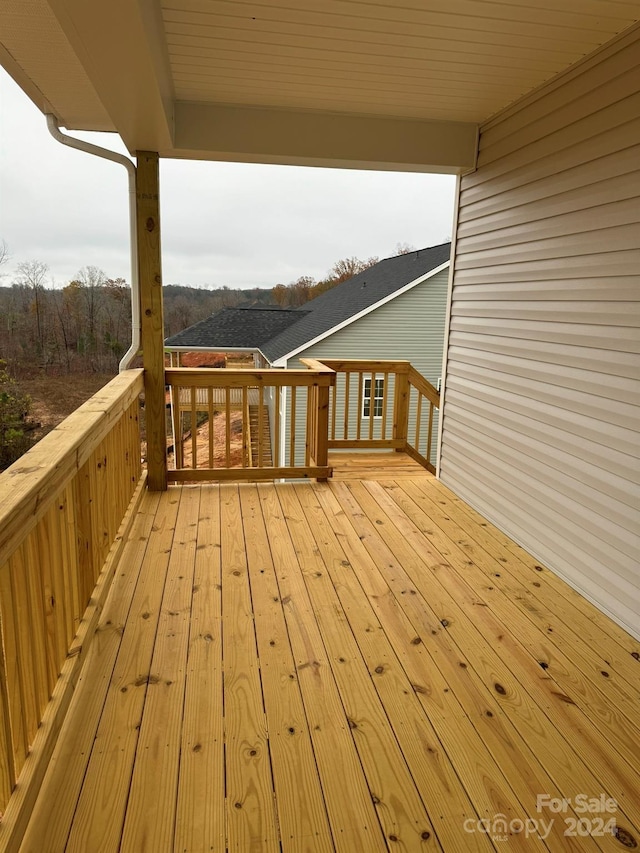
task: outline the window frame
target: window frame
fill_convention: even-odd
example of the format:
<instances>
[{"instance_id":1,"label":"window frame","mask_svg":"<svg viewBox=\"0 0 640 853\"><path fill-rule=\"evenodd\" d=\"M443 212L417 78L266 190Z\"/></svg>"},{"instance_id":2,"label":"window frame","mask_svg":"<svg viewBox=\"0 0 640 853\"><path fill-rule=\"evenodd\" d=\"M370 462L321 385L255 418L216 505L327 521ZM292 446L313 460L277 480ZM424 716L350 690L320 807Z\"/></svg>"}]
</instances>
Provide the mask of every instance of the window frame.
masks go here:
<instances>
[{"instance_id":1,"label":"window frame","mask_svg":"<svg viewBox=\"0 0 640 853\"><path fill-rule=\"evenodd\" d=\"M373 420L381 420L383 416L384 398L384 386L385 380L383 376L379 377L373 376L373 397L371 396L372 384L372 377L364 377L363 386L363 392L361 408L361 413L362 419L369 420L371 416L372 402L373 400Z\"/></svg>"}]
</instances>

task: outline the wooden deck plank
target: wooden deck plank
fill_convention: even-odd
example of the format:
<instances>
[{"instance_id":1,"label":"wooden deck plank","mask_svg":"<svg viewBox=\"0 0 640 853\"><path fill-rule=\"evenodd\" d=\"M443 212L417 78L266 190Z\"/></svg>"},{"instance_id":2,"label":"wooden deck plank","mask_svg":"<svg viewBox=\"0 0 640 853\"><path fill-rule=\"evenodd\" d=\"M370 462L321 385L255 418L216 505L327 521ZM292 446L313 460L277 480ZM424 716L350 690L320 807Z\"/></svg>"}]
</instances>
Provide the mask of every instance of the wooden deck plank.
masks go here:
<instances>
[{"instance_id":1,"label":"wooden deck plank","mask_svg":"<svg viewBox=\"0 0 640 853\"><path fill-rule=\"evenodd\" d=\"M370 673L354 636L348 615L343 609L329 573L312 533L308 514L299 503L296 490L287 485L277 487L278 494L301 566L301 570L324 642L352 734L386 839L397 842L406 850L441 849L426 808L416 787L394 733L388 724L387 713L374 687L372 676L380 662L376 660ZM300 494L312 494L307 485ZM374 632L377 626L373 623L370 627Z\"/></svg>"},{"instance_id":2,"label":"wooden deck plank","mask_svg":"<svg viewBox=\"0 0 640 853\"><path fill-rule=\"evenodd\" d=\"M554 647L549 641L545 621L538 627L528 618L530 611L521 609L521 602L526 596L521 584L512 588L497 601L492 601L495 593L502 594L497 585L502 579L504 563L495 560L489 565L488 576L479 570L479 563L485 563L479 551L474 551L474 560L469 560L468 550L461 550L459 533L445 534L438 526L442 519L436 506L431 503L432 512L428 514L412 501L403 500L402 495L413 491L411 483L394 491L408 516L427 519L431 532L430 539L454 566L464 567L464 584L456 583L455 592L450 584L450 593L456 595L459 602L477 602L480 589L485 596L485 606L477 609L476 626L486 626L486 637L498 629L505 632L506 641L503 647L514 646L502 656L512 671L528 671L533 676L541 662L549 664L542 668L546 676L545 685L548 689L546 697L536 691L536 698L543 708L548 702L555 706L559 697L562 704L582 709L578 719L587 711L592 738L603 744L603 765L606 743L624 757L635 774L637 787L640 791L640 775L637 770L638 749L637 734L640 721L640 709L626 706L627 715L618 712L592 685L584 670L566 658L559 647ZM385 501L384 488L378 484L371 484L378 506ZM493 610L499 611L499 621L494 615ZM446 580L457 576L444 574ZM519 641L513 645L513 638Z\"/></svg>"},{"instance_id":3,"label":"wooden deck plank","mask_svg":"<svg viewBox=\"0 0 640 853\"><path fill-rule=\"evenodd\" d=\"M371 501L371 509L381 523L378 528L392 546L394 554L408 566L416 588L429 597L446 621L446 632L462 648L466 649L469 662L485 687L486 693L498 695L500 708L512 721L529 744L536 744L536 750L544 759L545 767L554 778L564 779L565 795L573 797L583 791L605 791L619 803L619 815L637 828L638 807L629 792L640 789L638 774L625 761L609 762L610 746L602 742L585 709L555 688L555 683L494 614L492 609L462 579L472 568L466 559L455 559L455 555L449 554L449 564L458 571L437 571L438 583L426 582L426 577L414 568L421 558L427 560L439 556L429 541L405 515L397 515L389 505L394 503L381 487L373 498L363 484L347 484L361 502ZM385 522L387 508L393 513L395 524ZM586 753L590 756L589 766L581 759ZM573 769L567 773L569 763Z\"/></svg>"},{"instance_id":4,"label":"wooden deck plank","mask_svg":"<svg viewBox=\"0 0 640 853\"><path fill-rule=\"evenodd\" d=\"M189 644L186 672L186 687L174 849L182 853L224 850L226 846L223 691L221 551L220 530L219 492L217 485L202 488L198 523Z\"/></svg>"},{"instance_id":5,"label":"wooden deck plank","mask_svg":"<svg viewBox=\"0 0 640 853\"><path fill-rule=\"evenodd\" d=\"M377 533L386 526L383 515L367 504L366 493L357 502L343 484L336 484L335 492L347 516L353 524L357 534L413 624L413 630L421 642L407 656L406 637L395 638L396 653L405 652L403 661L412 683L419 686L418 695L429 711L429 717L478 813L483 816L501 814L510 821L522 818L536 819L536 796L539 791L556 791L556 786L540 768L536 759L525 743L519 743L491 692L484 690L484 682L474 678L471 655L453 643L444 625L439 605L432 611L432 597L424 592L412 576L415 571L421 572L426 568L408 545L403 559L389 549L385 533ZM446 698L446 714L433 713L431 686L424 686L424 670L430 673L433 682ZM540 839L510 838L510 844L527 850ZM561 837L562 849L584 849L575 845ZM416 652L431 656L429 663L416 661ZM385 626L392 637L394 625ZM552 830L557 833L560 827L554 824Z\"/></svg>"},{"instance_id":6,"label":"wooden deck plank","mask_svg":"<svg viewBox=\"0 0 640 853\"><path fill-rule=\"evenodd\" d=\"M441 849L448 853L475 851L615 851L640 843L637 677L636 643L591 606L419 467L410 475L401 454L389 454L385 464L356 458L343 482L178 486L143 498L20 849L40 853L71 851L187 853L335 851L341 853ZM587 829L599 815L578 811L577 794L614 796L619 806L613 816L626 835L565 835L567 818L587 819ZM566 812L536 811L538 794L573 798ZM481 828L501 816L523 826L504 836ZM524 820L551 820L548 837L524 832Z\"/></svg>"},{"instance_id":7,"label":"wooden deck plank","mask_svg":"<svg viewBox=\"0 0 640 853\"><path fill-rule=\"evenodd\" d=\"M329 451L329 465L333 467L333 480L354 479L367 479L412 478L434 478L429 472L416 461L404 453L394 452L348 452L342 451Z\"/></svg>"},{"instance_id":8,"label":"wooden deck plank","mask_svg":"<svg viewBox=\"0 0 640 853\"><path fill-rule=\"evenodd\" d=\"M222 601L223 614L230 614L223 622L225 727L228 849L240 853L280 850L279 835L273 797L273 787L267 731L260 679L260 664L257 653L247 561L237 486L224 485L220 487L221 517Z\"/></svg>"},{"instance_id":9,"label":"wooden deck plank","mask_svg":"<svg viewBox=\"0 0 640 853\"><path fill-rule=\"evenodd\" d=\"M336 849L340 853L352 853L358 849L370 853L384 853L387 848L362 769L321 635L316 622L314 610L306 589L297 557L278 498L273 486L258 486L263 514L268 523L272 556L277 567L278 585L307 719Z\"/></svg>"},{"instance_id":10,"label":"wooden deck plank","mask_svg":"<svg viewBox=\"0 0 640 853\"><path fill-rule=\"evenodd\" d=\"M159 493L148 493L143 501L123 552L121 563L104 607L69 709L20 849L26 853L58 853L65 848L89 758L131 606L133 596L159 502Z\"/></svg>"},{"instance_id":11,"label":"wooden deck plank","mask_svg":"<svg viewBox=\"0 0 640 853\"><path fill-rule=\"evenodd\" d=\"M494 850L487 836L464 834L464 820L480 818L473 808L416 692L415 687L402 665L401 658L414 651L420 655L422 645L412 625L397 606L387 606L394 598L330 490L301 488L296 490L312 529L332 582L369 670L372 682L380 698L434 828L435 834L443 849ZM433 664L422 656L420 677L427 675ZM391 639L399 635L402 649L398 658ZM385 808L384 801L376 806ZM389 630L389 620L395 629Z\"/></svg>"},{"instance_id":12,"label":"wooden deck plank","mask_svg":"<svg viewBox=\"0 0 640 853\"><path fill-rule=\"evenodd\" d=\"M150 668L167 568L172 545L180 495L177 489L162 494L153 527L154 532L145 553L128 620L125 629L80 795L66 850L81 853L112 853L119 850L145 697L150 673Z\"/></svg>"},{"instance_id":13,"label":"wooden deck plank","mask_svg":"<svg viewBox=\"0 0 640 853\"><path fill-rule=\"evenodd\" d=\"M141 724L120 850L124 853L140 853L171 849L173 843L186 675L186 665L200 498L200 488L188 487L181 490L181 497L165 584L149 676L143 716Z\"/></svg>"},{"instance_id":14,"label":"wooden deck plank","mask_svg":"<svg viewBox=\"0 0 640 853\"><path fill-rule=\"evenodd\" d=\"M475 590L481 589L486 597L487 584L505 595L507 608L500 610L506 625L522 642L568 696L576 694L590 708L594 722L599 718L605 722L607 731L616 730L619 739L623 738L627 751L632 748L631 764L636 763L636 737L640 716L639 696L622 681L618 681L606 662L572 628L579 616L569 610L569 605L565 605L563 616L550 623L548 609L540 607L545 598L538 598L537 593L542 587L541 583L529 591L513 562L502 555L490 554L460 527L457 517L444 512L438 502L431 500L414 484L405 484L403 490L388 486L389 494L399 494L403 491L428 515L430 524L435 523L451 542L458 555L466 554L473 564L469 579ZM511 611L514 624L505 618Z\"/></svg>"},{"instance_id":15,"label":"wooden deck plank","mask_svg":"<svg viewBox=\"0 0 640 853\"><path fill-rule=\"evenodd\" d=\"M295 673L295 664L289 643L286 623L280 600L275 567L270 553L269 538L256 489L249 487L241 490L242 515L256 631L257 644L262 676L262 685L274 779L274 788L283 850L292 853L333 850L333 844L299 686Z\"/></svg>"},{"instance_id":16,"label":"wooden deck plank","mask_svg":"<svg viewBox=\"0 0 640 853\"><path fill-rule=\"evenodd\" d=\"M570 649L575 635L588 644L593 654L599 658L604 667L613 670L617 676L635 691L640 691L640 643L632 637L554 573L543 566L524 550L439 482L426 479L415 483L427 496L436 501L439 507L453 517L463 530L499 561L517 568L519 575L526 572L530 589L549 612L562 622L563 627L573 630L573 634L566 641ZM630 665L630 656L639 662L636 666ZM571 614L571 620L566 620L567 608Z\"/></svg>"}]
</instances>

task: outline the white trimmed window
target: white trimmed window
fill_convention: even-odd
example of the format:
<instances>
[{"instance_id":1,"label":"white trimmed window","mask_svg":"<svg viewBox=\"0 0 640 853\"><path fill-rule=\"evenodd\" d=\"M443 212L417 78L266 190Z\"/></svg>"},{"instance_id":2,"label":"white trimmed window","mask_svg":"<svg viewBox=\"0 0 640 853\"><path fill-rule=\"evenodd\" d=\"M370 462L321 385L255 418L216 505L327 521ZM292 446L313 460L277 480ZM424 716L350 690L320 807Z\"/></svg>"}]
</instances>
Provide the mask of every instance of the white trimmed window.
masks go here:
<instances>
[{"instance_id":1,"label":"white trimmed window","mask_svg":"<svg viewBox=\"0 0 640 853\"><path fill-rule=\"evenodd\" d=\"M384 393L384 378L375 378L373 385L373 398L372 395L372 378L364 378L362 418L370 418L372 413L374 418L381 418L383 413Z\"/></svg>"}]
</instances>

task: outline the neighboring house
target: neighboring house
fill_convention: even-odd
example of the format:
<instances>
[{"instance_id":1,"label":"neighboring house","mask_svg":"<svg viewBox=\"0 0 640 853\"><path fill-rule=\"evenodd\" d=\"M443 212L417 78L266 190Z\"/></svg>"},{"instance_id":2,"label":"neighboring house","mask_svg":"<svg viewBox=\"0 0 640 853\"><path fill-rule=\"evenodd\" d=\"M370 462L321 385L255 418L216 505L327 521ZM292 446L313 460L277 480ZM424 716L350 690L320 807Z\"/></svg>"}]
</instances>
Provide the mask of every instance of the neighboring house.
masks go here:
<instances>
[{"instance_id":1,"label":"neighboring house","mask_svg":"<svg viewBox=\"0 0 640 853\"><path fill-rule=\"evenodd\" d=\"M302 368L301 358L328 359L373 359L408 360L435 387L441 378L450 249L452 244L447 243L385 259L296 309L235 308L223 310L167 339L166 346L171 354L192 349L252 351L257 367ZM378 433L384 378L379 374L364 380L361 399L353 404L361 406L361 418L367 422L373 412L375 438ZM290 402L287 397L282 408L281 438L283 447L287 446ZM343 386L339 384L336 409L339 422L343 411ZM302 422L305 399L299 396L296 423ZM299 436L296 453L302 454L304 447L303 436Z\"/></svg>"}]
</instances>

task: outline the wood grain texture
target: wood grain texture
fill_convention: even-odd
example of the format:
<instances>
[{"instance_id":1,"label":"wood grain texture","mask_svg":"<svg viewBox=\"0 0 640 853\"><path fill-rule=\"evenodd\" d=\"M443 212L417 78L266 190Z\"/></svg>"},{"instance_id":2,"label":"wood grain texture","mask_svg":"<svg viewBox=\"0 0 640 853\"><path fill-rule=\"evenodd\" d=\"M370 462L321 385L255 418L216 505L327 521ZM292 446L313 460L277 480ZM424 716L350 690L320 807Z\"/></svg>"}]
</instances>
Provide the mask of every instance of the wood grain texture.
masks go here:
<instances>
[{"instance_id":1,"label":"wood grain texture","mask_svg":"<svg viewBox=\"0 0 640 853\"><path fill-rule=\"evenodd\" d=\"M136 179L136 220L141 313L141 329L144 371L147 436L147 458L149 473L149 488L156 490L166 490L167 481L165 397L164 336L160 231L159 172L158 155L154 152L138 151L137 156Z\"/></svg>"},{"instance_id":2,"label":"wood grain texture","mask_svg":"<svg viewBox=\"0 0 640 853\"><path fill-rule=\"evenodd\" d=\"M640 784L631 738L640 728L637 694L638 645L423 470L413 478L390 464L387 479L368 479L364 460L358 477L324 483L198 485L145 495L95 638L25 837L24 851L90 850L135 853L146 850L331 851L446 850L609 851L622 849L614 835L565 837L565 819L584 817L573 804L562 816L537 812L536 797L614 796L617 825L632 839L640 839L637 791ZM546 839L512 831L504 842L478 830L478 821L501 814L510 822L556 817ZM607 679L599 670L609 660Z\"/></svg>"}]
</instances>

